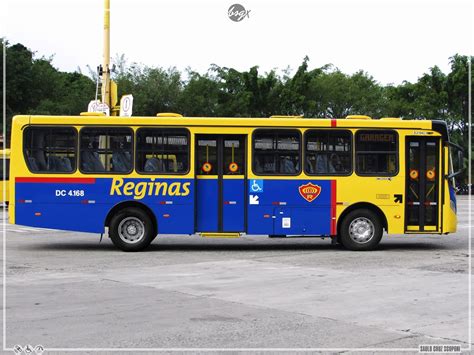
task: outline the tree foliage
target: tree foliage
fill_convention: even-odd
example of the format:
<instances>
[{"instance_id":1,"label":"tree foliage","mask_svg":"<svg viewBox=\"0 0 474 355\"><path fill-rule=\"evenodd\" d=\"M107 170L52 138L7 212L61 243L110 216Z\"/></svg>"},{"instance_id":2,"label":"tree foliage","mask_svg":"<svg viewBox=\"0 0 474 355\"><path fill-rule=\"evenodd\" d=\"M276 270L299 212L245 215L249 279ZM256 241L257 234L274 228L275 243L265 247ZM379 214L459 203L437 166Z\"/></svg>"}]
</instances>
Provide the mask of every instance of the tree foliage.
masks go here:
<instances>
[{"instance_id":1,"label":"tree foliage","mask_svg":"<svg viewBox=\"0 0 474 355\"><path fill-rule=\"evenodd\" d=\"M437 65L431 68L414 83L405 81L398 85L381 85L368 73L361 70L349 76L331 64L309 70L309 58L305 57L294 73L288 68L282 71L273 70L262 74L257 65L243 72L213 64L205 74L188 69L183 74L175 68L152 67L135 63L129 64L124 55L115 57L116 70L113 76L119 86L119 95L130 93L134 95L134 114L147 116L162 112L177 112L190 116L239 117L267 117L274 114L301 115L308 117L344 117L351 114L366 114L375 118L386 117L401 117L407 119L441 119L446 121L453 140L467 148L468 140L468 61L474 58L456 54L450 59L450 73L443 73ZM9 128L13 114L50 114L73 115L85 110L89 101L95 97L96 74L91 71L90 77L77 72L73 73L61 72L52 65L52 58L36 58L35 53L21 44L10 45L7 41L6 46L7 70L6 84L7 124Z\"/></svg>"},{"instance_id":2,"label":"tree foliage","mask_svg":"<svg viewBox=\"0 0 474 355\"><path fill-rule=\"evenodd\" d=\"M20 44L10 45L6 42L6 103L7 123L10 124L12 116L16 114L39 114L74 115L82 111L90 99L94 97L95 91L95 84L90 78L77 72L73 73L59 72L52 64L52 58L35 58L34 52ZM3 65L3 54L0 59L0 65ZM1 44L3 49L3 39ZM1 89L3 89L3 79Z\"/></svg>"}]
</instances>

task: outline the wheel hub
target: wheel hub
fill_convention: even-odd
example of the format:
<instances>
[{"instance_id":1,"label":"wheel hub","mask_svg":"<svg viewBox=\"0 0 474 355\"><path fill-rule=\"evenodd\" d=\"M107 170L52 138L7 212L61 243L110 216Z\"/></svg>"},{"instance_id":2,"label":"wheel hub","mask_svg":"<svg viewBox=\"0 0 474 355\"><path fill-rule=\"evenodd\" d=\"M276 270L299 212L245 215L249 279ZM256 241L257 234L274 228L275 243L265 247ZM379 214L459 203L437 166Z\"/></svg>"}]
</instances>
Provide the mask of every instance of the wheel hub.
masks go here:
<instances>
[{"instance_id":1,"label":"wheel hub","mask_svg":"<svg viewBox=\"0 0 474 355\"><path fill-rule=\"evenodd\" d=\"M131 225L130 224L127 228L127 230L128 234L133 235L135 235L137 232L137 228L135 226Z\"/></svg>"},{"instance_id":2,"label":"wheel hub","mask_svg":"<svg viewBox=\"0 0 474 355\"><path fill-rule=\"evenodd\" d=\"M145 232L145 226L143 222L136 217L125 217L120 223L118 227L118 233L121 240L129 244L133 244L138 242L144 238Z\"/></svg>"},{"instance_id":3,"label":"wheel hub","mask_svg":"<svg viewBox=\"0 0 474 355\"><path fill-rule=\"evenodd\" d=\"M352 240L360 244L369 242L374 236L375 232L375 228L373 222L369 219L365 217L358 217L352 221L349 227L349 234Z\"/></svg>"}]
</instances>

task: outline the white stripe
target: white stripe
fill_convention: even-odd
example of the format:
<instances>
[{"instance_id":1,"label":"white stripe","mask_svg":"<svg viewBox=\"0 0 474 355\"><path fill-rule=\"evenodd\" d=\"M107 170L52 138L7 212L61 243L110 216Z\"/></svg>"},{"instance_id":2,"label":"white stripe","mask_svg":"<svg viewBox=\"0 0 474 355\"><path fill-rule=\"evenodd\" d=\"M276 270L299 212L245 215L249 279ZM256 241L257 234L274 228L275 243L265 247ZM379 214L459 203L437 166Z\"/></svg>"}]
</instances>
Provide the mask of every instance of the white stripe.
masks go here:
<instances>
[{"instance_id":1,"label":"white stripe","mask_svg":"<svg viewBox=\"0 0 474 355\"><path fill-rule=\"evenodd\" d=\"M40 228L24 227L20 227L21 230L32 231L37 232L35 231L41 232L39 231L44 231L44 229Z\"/></svg>"},{"instance_id":2,"label":"white stripe","mask_svg":"<svg viewBox=\"0 0 474 355\"><path fill-rule=\"evenodd\" d=\"M12 232L27 233L36 232L38 233L50 231L47 229L38 228L26 227L18 227L10 226L5 230L8 232Z\"/></svg>"}]
</instances>

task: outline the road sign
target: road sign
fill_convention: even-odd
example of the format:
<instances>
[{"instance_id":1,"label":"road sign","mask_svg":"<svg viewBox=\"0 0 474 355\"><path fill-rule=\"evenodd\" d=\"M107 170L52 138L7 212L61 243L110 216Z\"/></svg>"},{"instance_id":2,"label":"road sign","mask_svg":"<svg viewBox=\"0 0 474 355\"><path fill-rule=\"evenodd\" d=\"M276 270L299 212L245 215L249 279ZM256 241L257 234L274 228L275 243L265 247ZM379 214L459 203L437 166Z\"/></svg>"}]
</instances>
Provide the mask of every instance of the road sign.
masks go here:
<instances>
[{"instance_id":1,"label":"road sign","mask_svg":"<svg viewBox=\"0 0 474 355\"><path fill-rule=\"evenodd\" d=\"M132 115L133 99L133 95L123 95L120 101L120 116L129 117L133 116Z\"/></svg>"},{"instance_id":2,"label":"road sign","mask_svg":"<svg viewBox=\"0 0 474 355\"><path fill-rule=\"evenodd\" d=\"M88 106L88 112L100 112L105 113L106 117L110 115L110 110L107 104L100 102L102 101L96 100L91 100Z\"/></svg>"}]
</instances>

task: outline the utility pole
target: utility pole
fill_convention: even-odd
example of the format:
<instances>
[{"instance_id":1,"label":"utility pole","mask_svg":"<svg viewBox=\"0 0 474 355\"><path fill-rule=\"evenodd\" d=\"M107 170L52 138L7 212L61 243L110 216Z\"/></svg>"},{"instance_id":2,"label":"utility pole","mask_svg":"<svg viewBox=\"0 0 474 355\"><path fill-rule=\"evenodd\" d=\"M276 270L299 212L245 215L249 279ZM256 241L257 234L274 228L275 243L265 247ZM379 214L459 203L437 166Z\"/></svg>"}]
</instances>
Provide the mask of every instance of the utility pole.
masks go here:
<instances>
[{"instance_id":1,"label":"utility pole","mask_svg":"<svg viewBox=\"0 0 474 355\"><path fill-rule=\"evenodd\" d=\"M111 104L110 85L110 22L110 0L104 0L104 42L103 63L102 82L101 91L102 103L105 103L112 110Z\"/></svg>"}]
</instances>

